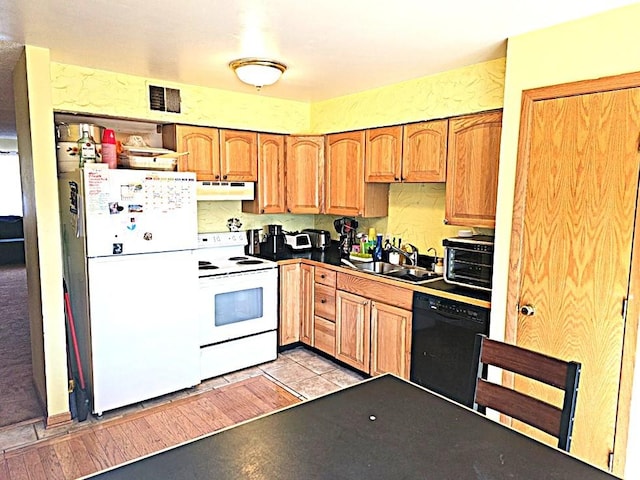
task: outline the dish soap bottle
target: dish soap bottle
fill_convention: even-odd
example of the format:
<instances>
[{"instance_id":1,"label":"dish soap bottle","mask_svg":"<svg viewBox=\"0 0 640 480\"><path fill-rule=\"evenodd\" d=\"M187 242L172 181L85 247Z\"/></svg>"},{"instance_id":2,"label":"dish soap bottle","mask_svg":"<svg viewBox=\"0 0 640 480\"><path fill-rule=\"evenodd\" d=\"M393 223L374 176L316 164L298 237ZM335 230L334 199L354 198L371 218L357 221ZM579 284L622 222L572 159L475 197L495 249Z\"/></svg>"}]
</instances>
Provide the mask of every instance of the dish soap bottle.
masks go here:
<instances>
[{"instance_id":1,"label":"dish soap bottle","mask_svg":"<svg viewBox=\"0 0 640 480\"><path fill-rule=\"evenodd\" d=\"M82 137L77 141L78 147L78 151L80 159L79 166L80 168L84 167L85 163L96 163L96 146L94 140L89 136L88 129L83 129Z\"/></svg>"},{"instance_id":2,"label":"dish soap bottle","mask_svg":"<svg viewBox=\"0 0 640 480\"><path fill-rule=\"evenodd\" d=\"M382 241L383 237L382 234L378 234L376 244L373 253L373 260L376 261L382 261L383 254Z\"/></svg>"}]
</instances>

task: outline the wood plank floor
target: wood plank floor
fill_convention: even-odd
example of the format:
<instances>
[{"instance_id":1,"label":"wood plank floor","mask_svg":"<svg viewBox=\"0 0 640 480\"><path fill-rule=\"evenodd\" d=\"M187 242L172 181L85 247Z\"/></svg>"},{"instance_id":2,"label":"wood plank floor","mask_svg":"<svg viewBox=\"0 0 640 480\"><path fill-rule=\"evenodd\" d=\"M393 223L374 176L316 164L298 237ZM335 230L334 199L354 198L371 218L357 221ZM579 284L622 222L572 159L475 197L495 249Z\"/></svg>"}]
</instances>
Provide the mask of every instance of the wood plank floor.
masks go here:
<instances>
[{"instance_id":1,"label":"wood plank floor","mask_svg":"<svg viewBox=\"0 0 640 480\"><path fill-rule=\"evenodd\" d=\"M102 470L173 446L299 402L298 398L264 376L256 376L233 384L165 404L119 418L104 421L84 429L3 453L0 465L0 480L24 480L76 479Z\"/></svg>"}]
</instances>

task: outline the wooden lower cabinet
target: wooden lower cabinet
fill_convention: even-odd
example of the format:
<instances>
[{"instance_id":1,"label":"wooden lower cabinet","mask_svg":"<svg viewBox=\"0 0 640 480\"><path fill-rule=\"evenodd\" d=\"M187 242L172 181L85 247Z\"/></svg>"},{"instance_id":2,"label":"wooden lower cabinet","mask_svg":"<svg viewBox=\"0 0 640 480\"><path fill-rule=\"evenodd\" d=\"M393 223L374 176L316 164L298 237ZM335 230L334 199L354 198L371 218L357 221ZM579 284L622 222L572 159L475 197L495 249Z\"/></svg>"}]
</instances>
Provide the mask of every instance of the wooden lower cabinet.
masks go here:
<instances>
[{"instance_id":1,"label":"wooden lower cabinet","mask_svg":"<svg viewBox=\"0 0 640 480\"><path fill-rule=\"evenodd\" d=\"M314 269L314 309L313 332L313 346L318 349L330 355L335 357L336 350L335 331L335 325L336 309L335 305L336 287L336 272L322 267L316 266Z\"/></svg>"},{"instance_id":2,"label":"wooden lower cabinet","mask_svg":"<svg viewBox=\"0 0 640 480\"><path fill-rule=\"evenodd\" d=\"M386 373L392 373L409 380L410 370L412 314L413 312L378 302L372 302L371 313L371 357L370 374L374 376Z\"/></svg>"},{"instance_id":3,"label":"wooden lower cabinet","mask_svg":"<svg viewBox=\"0 0 640 480\"><path fill-rule=\"evenodd\" d=\"M374 375L390 372L408 380L410 371L411 335L412 311L399 308L358 295L339 290L336 294L336 358L355 368Z\"/></svg>"},{"instance_id":4,"label":"wooden lower cabinet","mask_svg":"<svg viewBox=\"0 0 640 480\"><path fill-rule=\"evenodd\" d=\"M336 291L336 358L353 367L365 372L369 372L370 358L370 323L371 302L366 298L343 291Z\"/></svg>"},{"instance_id":5,"label":"wooden lower cabinet","mask_svg":"<svg viewBox=\"0 0 640 480\"><path fill-rule=\"evenodd\" d=\"M314 347L334 357L336 356L335 324L336 323L319 316L314 316Z\"/></svg>"},{"instance_id":6,"label":"wooden lower cabinet","mask_svg":"<svg viewBox=\"0 0 640 480\"><path fill-rule=\"evenodd\" d=\"M283 265L279 267L280 302L279 329L279 346L289 345L309 338L313 339L313 322L312 318L313 298L313 266L298 264Z\"/></svg>"},{"instance_id":7,"label":"wooden lower cabinet","mask_svg":"<svg viewBox=\"0 0 640 480\"><path fill-rule=\"evenodd\" d=\"M280 307L279 346L300 342L313 347L356 369L372 375L391 373L409 380L410 368L412 314L412 291L404 288L385 284L358 276L338 272L327 268L300 263L280 266Z\"/></svg>"}]
</instances>

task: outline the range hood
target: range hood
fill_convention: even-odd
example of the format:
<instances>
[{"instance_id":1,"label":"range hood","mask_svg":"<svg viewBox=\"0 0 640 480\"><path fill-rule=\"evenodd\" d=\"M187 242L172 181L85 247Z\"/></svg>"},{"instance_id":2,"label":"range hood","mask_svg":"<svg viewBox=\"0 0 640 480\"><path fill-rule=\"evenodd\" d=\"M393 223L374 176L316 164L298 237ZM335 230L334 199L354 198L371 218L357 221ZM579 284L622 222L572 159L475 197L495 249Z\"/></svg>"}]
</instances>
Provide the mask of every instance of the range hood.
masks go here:
<instances>
[{"instance_id":1,"label":"range hood","mask_svg":"<svg viewBox=\"0 0 640 480\"><path fill-rule=\"evenodd\" d=\"M197 201L204 201L239 200L254 200L254 182L225 182L199 181L197 184Z\"/></svg>"}]
</instances>

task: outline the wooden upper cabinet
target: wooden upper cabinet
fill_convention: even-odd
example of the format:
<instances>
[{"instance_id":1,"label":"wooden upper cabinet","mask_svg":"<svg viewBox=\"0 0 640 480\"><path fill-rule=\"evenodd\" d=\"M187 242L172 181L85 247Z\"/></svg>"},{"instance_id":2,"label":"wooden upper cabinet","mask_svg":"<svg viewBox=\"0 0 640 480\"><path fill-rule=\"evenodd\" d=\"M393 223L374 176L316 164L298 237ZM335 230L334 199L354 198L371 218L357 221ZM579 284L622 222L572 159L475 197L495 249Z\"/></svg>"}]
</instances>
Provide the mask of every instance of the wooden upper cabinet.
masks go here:
<instances>
[{"instance_id":1,"label":"wooden upper cabinet","mask_svg":"<svg viewBox=\"0 0 640 480\"><path fill-rule=\"evenodd\" d=\"M188 154L178 157L178 171L184 171L195 172L198 180L216 181L220 179L220 150L218 129L214 128L172 124L163 126L162 133L164 147L179 152L188 152Z\"/></svg>"},{"instance_id":2,"label":"wooden upper cabinet","mask_svg":"<svg viewBox=\"0 0 640 480\"><path fill-rule=\"evenodd\" d=\"M404 126L403 141L402 170L401 179L405 182L445 182L446 178L447 146L447 139L448 119L408 124Z\"/></svg>"},{"instance_id":3,"label":"wooden upper cabinet","mask_svg":"<svg viewBox=\"0 0 640 480\"><path fill-rule=\"evenodd\" d=\"M258 155L257 144L257 132L252 132L229 130L220 130L220 160L221 180L226 181L257 181L257 159Z\"/></svg>"},{"instance_id":4,"label":"wooden upper cabinet","mask_svg":"<svg viewBox=\"0 0 640 480\"><path fill-rule=\"evenodd\" d=\"M324 162L324 137L310 136L288 136L286 140L286 203L287 211L291 213L316 214L323 212Z\"/></svg>"},{"instance_id":5,"label":"wooden upper cabinet","mask_svg":"<svg viewBox=\"0 0 640 480\"><path fill-rule=\"evenodd\" d=\"M502 111L496 111L463 116L449 120L445 217L445 222L454 225L495 228L495 222L497 189L502 119Z\"/></svg>"},{"instance_id":6,"label":"wooden upper cabinet","mask_svg":"<svg viewBox=\"0 0 640 480\"><path fill-rule=\"evenodd\" d=\"M281 135L264 134L260 133L258 137L258 178L254 200L246 200L242 202L242 211L248 213L263 214L286 213L285 168L285 137Z\"/></svg>"},{"instance_id":7,"label":"wooden upper cabinet","mask_svg":"<svg viewBox=\"0 0 640 480\"><path fill-rule=\"evenodd\" d=\"M365 131L356 131L343 133L327 135L326 154L326 177L325 214L370 217L377 217L386 216L388 212L388 184L373 184L365 183L364 174Z\"/></svg>"},{"instance_id":8,"label":"wooden upper cabinet","mask_svg":"<svg viewBox=\"0 0 640 480\"><path fill-rule=\"evenodd\" d=\"M366 155L365 166L365 181L370 182L387 183L400 182L402 173L402 140L403 126L393 126L366 130L366 146L365 151Z\"/></svg>"}]
</instances>

